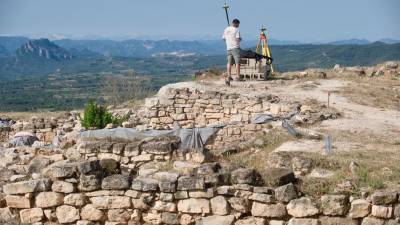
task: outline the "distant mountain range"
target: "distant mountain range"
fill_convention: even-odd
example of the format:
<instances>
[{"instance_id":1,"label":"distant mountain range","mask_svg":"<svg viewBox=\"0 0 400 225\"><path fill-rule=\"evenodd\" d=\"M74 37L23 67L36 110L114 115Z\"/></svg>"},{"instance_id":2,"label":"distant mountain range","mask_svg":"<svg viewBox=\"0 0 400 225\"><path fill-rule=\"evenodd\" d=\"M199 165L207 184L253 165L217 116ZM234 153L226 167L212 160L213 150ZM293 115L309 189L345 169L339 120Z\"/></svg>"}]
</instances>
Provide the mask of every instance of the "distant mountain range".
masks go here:
<instances>
[{"instance_id":1,"label":"distant mountain range","mask_svg":"<svg viewBox=\"0 0 400 225\"><path fill-rule=\"evenodd\" d=\"M53 43L61 47L74 56L87 58L90 57L102 57L106 56L123 57L151 57L155 55L175 53L181 54L214 55L220 55L225 53L225 43L221 40L215 40L181 41L159 40L127 40L123 41L105 40L81 40L63 39L53 41ZM271 46L304 45L302 44L328 45L363 45L372 44L368 40L362 39L353 39L324 43L304 43L293 41L283 41L272 39L268 41ZM0 49L0 56L9 55L13 55L17 49L32 40L25 37L0 37L0 46L5 47ZM242 48L252 48L257 45L257 40L244 40L242 44ZM400 40L386 39L380 41L389 44L400 43Z\"/></svg>"}]
</instances>

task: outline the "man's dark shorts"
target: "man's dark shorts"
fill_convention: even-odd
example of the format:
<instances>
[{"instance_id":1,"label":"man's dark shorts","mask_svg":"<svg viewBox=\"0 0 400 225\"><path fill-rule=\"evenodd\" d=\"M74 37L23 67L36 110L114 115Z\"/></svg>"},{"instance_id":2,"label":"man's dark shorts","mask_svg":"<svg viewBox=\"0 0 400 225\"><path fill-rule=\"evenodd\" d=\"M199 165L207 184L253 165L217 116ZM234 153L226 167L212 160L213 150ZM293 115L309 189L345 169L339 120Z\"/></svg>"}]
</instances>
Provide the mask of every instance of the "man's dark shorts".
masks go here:
<instances>
[{"instance_id":1,"label":"man's dark shorts","mask_svg":"<svg viewBox=\"0 0 400 225\"><path fill-rule=\"evenodd\" d=\"M236 49L228 50L227 53L227 60L228 64L232 65L234 64L239 65L241 60L240 52L240 48L234 48Z\"/></svg>"}]
</instances>

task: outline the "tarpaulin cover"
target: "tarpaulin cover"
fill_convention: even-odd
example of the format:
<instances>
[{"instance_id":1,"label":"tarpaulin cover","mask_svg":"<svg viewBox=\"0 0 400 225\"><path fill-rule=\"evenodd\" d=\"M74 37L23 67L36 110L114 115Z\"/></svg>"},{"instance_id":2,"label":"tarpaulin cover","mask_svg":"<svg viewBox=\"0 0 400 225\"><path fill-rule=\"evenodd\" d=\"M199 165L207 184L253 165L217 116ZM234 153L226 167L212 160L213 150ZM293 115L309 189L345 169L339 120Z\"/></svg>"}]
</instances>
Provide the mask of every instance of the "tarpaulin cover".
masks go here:
<instances>
[{"instance_id":1,"label":"tarpaulin cover","mask_svg":"<svg viewBox=\"0 0 400 225\"><path fill-rule=\"evenodd\" d=\"M257 114L251 117L251 123L254 124L263 124L268 122L273 121L276 119L274 116L267 114Z\"/></svg>"},{"instance_id":2,"label":"tarpaulin cover","mask_svg":"<svg viewBox=\"0 0 400 225\"><path fill-rule=\"evenodd\" d=\"M186 129L164 130L153 130L139 131L133 128L120 128L110 129L94 130L85 131L79 134L79 138L83 140L100 139L123 140L128 141L135 140L139 140L151 137L170 136L176 136L180 137L181 141L181 149L185 150L190 149L195 149L200 150L204 149L204 145L212 135L213 135L221 129L226 126L238 124L241 122L231 122L233 123L219 125L219 126L200 128ZM251 123L256 124L260 124L269 122L275 120L275 118L268 114L259 114L252 117Z\"/></svg>"},{"instance_id":3,"label":"tarpaulin cover","mask_svg":"<svg viewBox=\"0 0 400 225\"><path fill-rule=\"evenodd\" d=\"M207 128L181 129L173 130L155 130L139 131L133 128L119 128L112 129L92 130L80 133L79 137L82 139L105 139L124 140L128 141L131 140L142 139L151 137L170 136L176 136L180 137L181 141L181 149L203 149L204 145L211 136L217 132L221 128L213 128L215 127Z\"/></svg>"}]
</instances>

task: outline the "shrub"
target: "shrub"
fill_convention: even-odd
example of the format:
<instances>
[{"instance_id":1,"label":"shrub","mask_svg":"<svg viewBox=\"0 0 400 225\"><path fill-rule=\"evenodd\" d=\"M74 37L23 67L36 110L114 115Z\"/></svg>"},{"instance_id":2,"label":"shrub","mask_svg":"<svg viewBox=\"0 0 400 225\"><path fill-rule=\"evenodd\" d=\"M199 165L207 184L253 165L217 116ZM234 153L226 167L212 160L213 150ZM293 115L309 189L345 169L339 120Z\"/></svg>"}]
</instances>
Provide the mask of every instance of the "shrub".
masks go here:
<instances>
[{"instance_id":1,"label":"shrub","mask_svg":"<svg viewBox=\"0 0 400 225\"><path fill-rule=\"evenodd\" d=\"M88 101L90 102L85 107L83 119L82 117L80 117L81 125L87 129L91 129L96 128L101 129L106 127L106 125L111 123L116 124L121 124L122 122L120 119L116 118L109 112L105 106L103 106L96 104L92 101Z\"/></svg>"}]
</instances>

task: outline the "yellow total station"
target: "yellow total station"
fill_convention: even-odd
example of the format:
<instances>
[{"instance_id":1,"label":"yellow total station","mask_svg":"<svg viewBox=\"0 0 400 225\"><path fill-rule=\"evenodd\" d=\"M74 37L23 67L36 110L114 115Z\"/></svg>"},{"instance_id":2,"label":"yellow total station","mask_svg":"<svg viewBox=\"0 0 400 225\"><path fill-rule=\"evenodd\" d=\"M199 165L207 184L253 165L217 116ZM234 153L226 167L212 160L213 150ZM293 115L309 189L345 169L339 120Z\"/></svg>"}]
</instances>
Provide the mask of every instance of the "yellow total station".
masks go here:
<instances>
[{"instance_id":1,"label":"yellow total station","mask_svg":"<svg viewBox=\"0 0 400 225\"><path fill-rule=\"evenodd\" d=\"M271 55L270 50L268 45L268 41L267 37L265 33L266 29L264 26L262 26L259 41L256 49L256 53L271 58ZM271 71L273 74L273 69L272 62L270 59L267 59L267 65L268 63L271 67Z\"/></svg>"}]
</instances>

